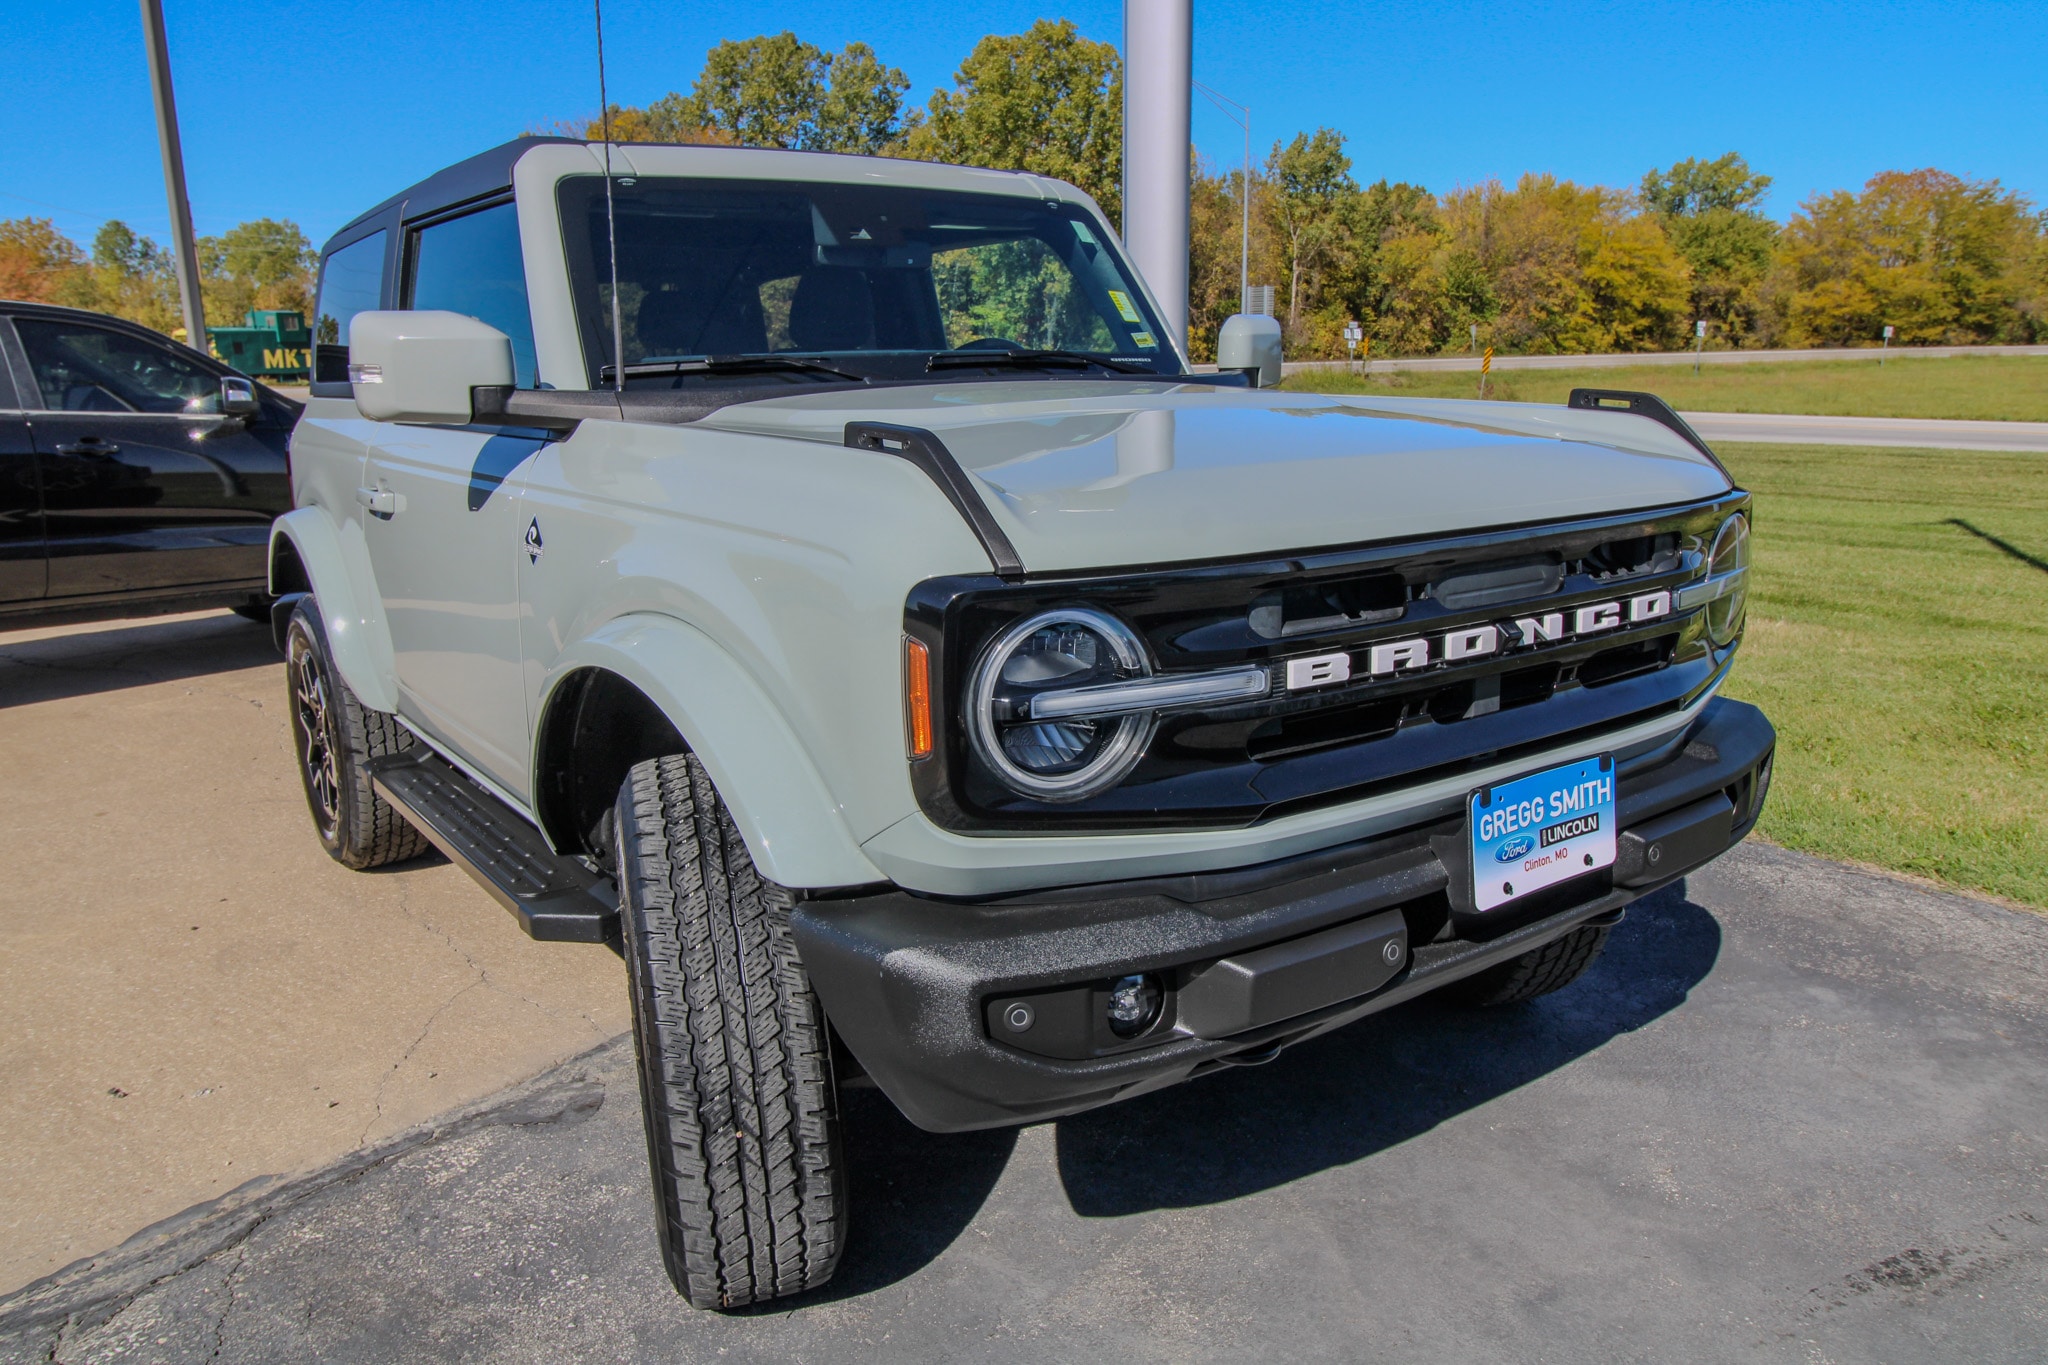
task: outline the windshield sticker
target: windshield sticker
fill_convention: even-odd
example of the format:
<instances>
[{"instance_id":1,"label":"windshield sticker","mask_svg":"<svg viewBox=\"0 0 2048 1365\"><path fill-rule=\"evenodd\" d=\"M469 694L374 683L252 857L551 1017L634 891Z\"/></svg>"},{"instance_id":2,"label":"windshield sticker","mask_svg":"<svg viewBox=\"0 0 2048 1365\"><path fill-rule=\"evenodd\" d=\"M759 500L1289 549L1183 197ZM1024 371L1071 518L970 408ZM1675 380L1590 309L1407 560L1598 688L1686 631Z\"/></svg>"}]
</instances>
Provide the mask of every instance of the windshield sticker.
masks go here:
<instances>
[{"instance_id":1,"label":"windshield sticker","mask_svg":"<svg viewBox=\"0 0 2048 1365\"><path fill-rule=\"evenodd\" d=\"M1157 350L1157 343L1154 334L1141 331L1132 333L1132 343L1144 350Z\"/></svg>"},{"instance_id":2,"label":"windshield sticker","mask_svg":"<svg viewBox=\"0 0 2048 1365\"><path fill-rule=\"evenodd\" d=\"M1122 291L1110 290L1107 296L1117 309L1124 321L1135 323L1142 322L1142 317L1135 308L1129 296Z\"/></svg>"},{"instance_id":3,"label":"windshield sticker","mask_svg":"<svg viewBox=\"0 0 2048 1365\"><path fill-rule=\"evenodd\" d=\"M1073 230L1077 238L1084 244L1093 247L1099 244L1086 224L1076 221L1073 225Z\"/></svg>"}]
</instances>

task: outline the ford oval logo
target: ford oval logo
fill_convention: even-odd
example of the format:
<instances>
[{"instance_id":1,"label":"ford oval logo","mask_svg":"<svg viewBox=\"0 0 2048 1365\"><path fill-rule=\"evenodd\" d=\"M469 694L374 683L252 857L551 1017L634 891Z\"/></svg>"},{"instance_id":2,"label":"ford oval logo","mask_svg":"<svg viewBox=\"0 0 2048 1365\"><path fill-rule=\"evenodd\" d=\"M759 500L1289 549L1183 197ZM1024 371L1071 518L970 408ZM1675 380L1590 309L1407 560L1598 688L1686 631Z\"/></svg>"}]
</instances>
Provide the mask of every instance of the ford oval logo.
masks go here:
<instances>
[{"instance_id":1,"label":"ford oval logo","mask_svg":"<svg viewBox=\"0 0 2048 1365\"><path fill-rule=\"evenodd\" d=\"M1504 864L1518 861L1528 856L1534 849L1534 841L1528 835L1521 835L1510 839L1497 850L1495 856L1497 861Z\"/></svg>"}]
</instances>

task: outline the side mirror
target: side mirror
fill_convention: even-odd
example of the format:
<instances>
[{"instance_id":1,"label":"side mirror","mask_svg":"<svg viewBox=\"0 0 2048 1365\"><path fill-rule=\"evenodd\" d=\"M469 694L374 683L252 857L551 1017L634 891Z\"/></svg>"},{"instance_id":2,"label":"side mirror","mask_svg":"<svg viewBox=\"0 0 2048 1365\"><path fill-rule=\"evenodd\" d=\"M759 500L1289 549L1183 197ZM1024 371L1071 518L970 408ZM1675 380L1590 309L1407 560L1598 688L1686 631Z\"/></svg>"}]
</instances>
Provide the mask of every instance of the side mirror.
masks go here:
<instances>
[{"instance_id":1,"label":"side mirror","mask_svg":"<svg viewBox=\"0 0 2048 1365\"><path fill-rule=\"evenodd\" d=\"M1217 352L1217 366L1220 371L1239 371L1248 374L1254 387L1274 387L1282 378L1282 334L1277 318L1253 314L1237 314L1227 319L1220 329Z\"/></svg>"},{"instance_id":2,"label":"side mirror","mask_svg":"<svg viewBox=\"0 0 2048 1365\"><path fill-rule=\"evenodd\" d=\"M371 420L427 424L464 425L473 421L472 389L481 386L512 387L516 381L511 342L505 334L471 317L447 311L368 311L355 314L349 326L349 376L358 410Z\"/></svg>"},{"instance_id":3,"label":"side mirror","mask_svg":"<svg viewBox=\"0 0 2048 1365\"><path fill-rule=\"evenodd\" d=\"M254 382L246 378L230 376L220 379L220 412L230 416L254 416L260 411L260 403L257 397Z\"/></svg>"}]
</instances>

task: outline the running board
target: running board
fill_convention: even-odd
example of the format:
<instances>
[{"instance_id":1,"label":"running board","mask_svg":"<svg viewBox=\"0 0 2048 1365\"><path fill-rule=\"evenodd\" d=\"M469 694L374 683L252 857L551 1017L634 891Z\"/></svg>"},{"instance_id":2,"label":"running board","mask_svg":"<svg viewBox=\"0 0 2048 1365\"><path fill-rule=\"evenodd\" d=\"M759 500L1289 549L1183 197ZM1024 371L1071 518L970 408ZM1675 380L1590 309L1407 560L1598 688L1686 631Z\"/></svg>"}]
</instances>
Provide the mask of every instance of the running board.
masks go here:
<instances>
[{"instance_id":1,"label":"running board","mask_svg":"<svg viewBox=\"0 0 2048 1365\"><path fill-rule=\"evenodd\" d=\"M417 751L376 761L371 768L372 787L435 846L516 916L523 930L534 940L612 944L619 938L616 899L611 884L575 860L552 852L540 832L504 806L498 799L439 757Z\"/></svg>"}]
</instances>

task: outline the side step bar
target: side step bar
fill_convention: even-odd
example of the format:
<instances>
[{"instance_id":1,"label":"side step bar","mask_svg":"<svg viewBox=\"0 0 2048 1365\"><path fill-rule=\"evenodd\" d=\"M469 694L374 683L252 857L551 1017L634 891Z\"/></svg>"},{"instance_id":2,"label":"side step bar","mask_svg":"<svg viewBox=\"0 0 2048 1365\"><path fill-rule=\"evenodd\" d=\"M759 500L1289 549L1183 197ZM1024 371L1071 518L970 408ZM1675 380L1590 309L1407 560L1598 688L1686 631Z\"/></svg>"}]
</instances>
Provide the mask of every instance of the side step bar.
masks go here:
<instances>
[{"instance_id":1,"label":"side step bar","mask_svg":"<svg viewBox=\"0 0 2048 1365\"><path fill-rule=\"evenodd\" d=\"M431 842L517 917L523 930L534 940L616 944L619 932L616 898L611 884L575 860L553 853L540 832L455 768L433 754L418 752L377 761L371 769L372 786Z\"/></svg>"}]
</instances>

